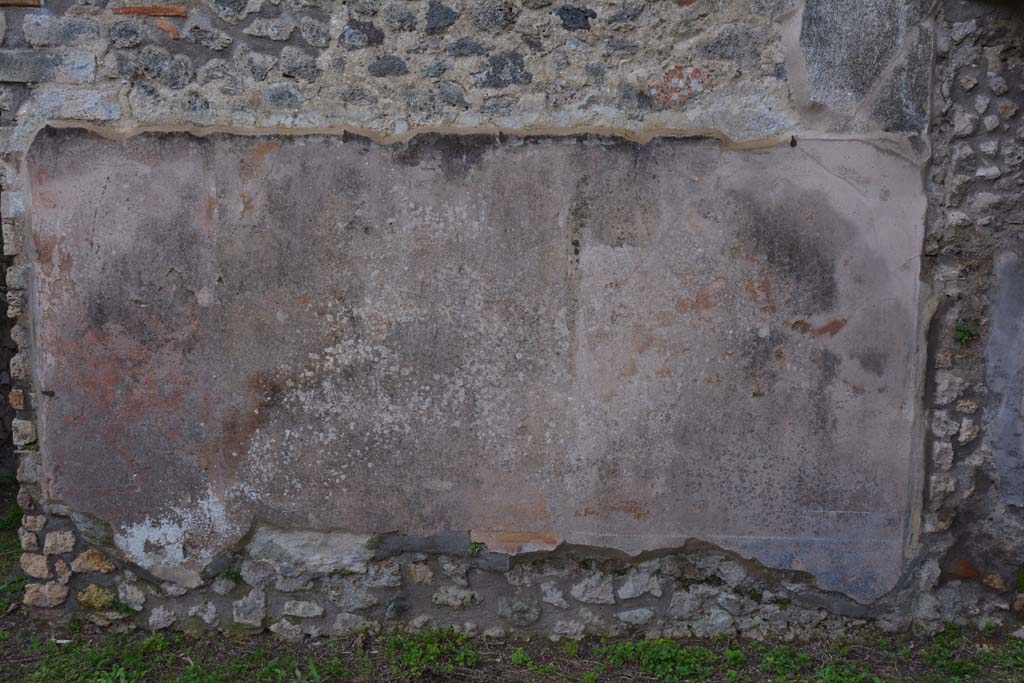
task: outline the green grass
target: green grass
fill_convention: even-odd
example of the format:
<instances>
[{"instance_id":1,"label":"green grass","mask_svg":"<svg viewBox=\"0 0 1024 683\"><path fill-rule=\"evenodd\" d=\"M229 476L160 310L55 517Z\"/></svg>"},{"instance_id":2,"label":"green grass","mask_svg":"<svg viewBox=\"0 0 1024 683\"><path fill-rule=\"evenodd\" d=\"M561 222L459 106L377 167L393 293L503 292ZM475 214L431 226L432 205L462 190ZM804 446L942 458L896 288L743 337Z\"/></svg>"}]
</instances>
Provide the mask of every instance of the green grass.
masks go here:
<instances>
[{"instance_id":1,"label":"green grass","mask_svg":"<svg viewBox=\"0 0 1024 683\"><path fill-rule=\"evenodd\" d=\"M12 479L2 479L0 483L0 614L5 613L11 605L20 602L22 593L26 584L26 580L21 571L19 563L21 549L17 531L21 523L22 513L16 502L18 484Z\"/></svg>"},{"instance_id":2,"label":"green grass","mask_svg":"<svg viewBox=\"0 0 1024 683\"><path fill-rule=\"evenodd\" d=\"M933 669L936 675L950 681L958 681L975 676L981 672L981 666L976 657L971 656L969 644L965 640L960 629L954 625L950 625L946 631L933 637L927 646L925 652L926 661Z\"/></svg>"},{"instance_id":3,"label":"green grass","mask_svg":"<svg viewBox=\"0 0 1024 683\"><path fill-rule=\"evenodd\" d=\"M524 649L520 647L513 652L510 659L511 663L517 666L522 666L529 667L534 665L532 658Z\"/></svg>"},{"instance_id":4,"label":"green grass","mask_svg":"<svg viewBox=\"0 0 1024 683\"><path fill-rule=\"evenodd\" d=\"M0 531L16 531L20 526L23 514L19 507L15 507L0 515Z\"/></svg>"},{"instance_id":5,"label":"green grass","mask_svg":"<svg viewBox=\"0 0 1024 683\"><path fill-rule=\"evenodd\" d=\"M807 654L787 646L770 649L762 658L761 669L765 672L774 676L776 680L791 680L796 678L798 674L806 671L813 663L813 659Z\"/></svg>"},{"instance_id":6,"label":"green grass","mask_svg":"<svg viewBox=\"0 0 1024 683\"><path fill-rule=\"evenodd\" d=\"M150 673L160 666L174 663L168 640L159 634L140 640L133 640L124 636L114 636L96 641L84 640L61 645L53 641L35 648L45 656L40 667L26 679L27 683L54 683L59 680L68 683L133 683L146 681Z\"/></svg>"},{"instance_id":7,"label":"green grass","mask_svg":"<svg viewBox=\"0 0 1024 683\"><path fill-rule=\"evenodd\" d=\"M85 640L63 645L52 643L42 646L45 657L39 668L26 679L27 683L140 683L153 680L173 680L185 683L234 683L240 681L251 681L255 683L323 683L327 681L350 680L353 674L340 659L329 659L319 663L290 656L279 656L269 647L224 661L214 655L205 657L203 662L193 661L200 656L186 654L192 642L178 635L168 637L157 635L141 639L124 636L114 636L97 640ZM183 666L180 676L165 677L165 672Z\"/></svg>"},{"instance_id":8,"label":"green grass","mask_svg":"<svg viewBox=\"0 0 1024 683\"><path fill-rule=\"evenodd\" d=\"M33 683L373 683L409 680L530 683L545 681L561 683L689 682L760 683L1019 683L1024 682L1024 642L1006 638L1002 633L966 632L953 628L933 637L878 636L869 633L838 639L820 638L797 644L718 639L681 641L665 639L630 641L591 641L551 644L542 639L521 643L484 641L443 629L350 640L318 640L290 643L263 636L238 639L177 634L87 634L88 626L63 645L26 627L16 631L0 627L0 660L23 658L33 664L21 672L0 667L0 680Z\"/></svg>"},{"instance_id":9,"label":"green grass","mask_svg":"<svg viewBox=\"0 0 1024 683\"><path fill-rule=\"evenodd\" d=\"M386 649L392 673L409 678L419 678L429 673L451 673L460 668L473 668L479 663L479 657L475 649L469 646L469 638L449 630L433 631L428 630L409 635L396 635L388 638Z\"/></svg>"},{"instance_id":10,"label":"green grass","mask_svg":"<svg viewBox=\"0 0 1024 683\"><path fill-rule=\"evenodd\" d=\"M620 668L630 665L638 665L641 671L652 676L662 683L680 683L691 680L707 680L718 662L719 658L716 654L702 646L683 646L674 641L665 639L618 643L608 647L603 654L610 665Z\"/></svg>"},{"instance_id":11,"label":"green grass","mask_svg":"<svg viewBox=\"0 0 1024 683\"><path fill-rule=\"evenodd\" d=\"M183 683L232 683L236 681L254 681L258 683L324 683L328 681L342 681L351 680L354 673L339 659L332 659L318 665L312 661L301 663L291 657L273 658L263 663L240 667L230 665L219 667L205 668L201 665L195 664L191 665L180 680Z\"/></svg>"},{"instance_id":12,"label":"green grass","mask_svg":"<svg viewBox=\"0 0 1024 683\"><path fill-rule=\"evenodd\" d=\"M5 612L14 604L20 603L22 594L27 583L27 578L22 575L11 574L0 579L0 613Z\"/></svg>"},{"instance_id":13,"label":"green grass","mask_svg":"<svg viewBox=\"0 0 1024 683\"><path fill-rule=\"evenodd\" d=\"M829 664L818 673L815 679L815 683L881 683L881 679L878 677L851 665L843 665Z\"/></svg>"},{"instance_id":14,"label":"green grass","mask_svg":"<svg viewBox=\"0 0 1024 683\"><path fill-rule=\"evenodd\" d=\"M1014 641L1001 650L1001 657L998 662L1000 666L1006 669L1024 671L1024 641Z\"/></svg>"}]
</instances>

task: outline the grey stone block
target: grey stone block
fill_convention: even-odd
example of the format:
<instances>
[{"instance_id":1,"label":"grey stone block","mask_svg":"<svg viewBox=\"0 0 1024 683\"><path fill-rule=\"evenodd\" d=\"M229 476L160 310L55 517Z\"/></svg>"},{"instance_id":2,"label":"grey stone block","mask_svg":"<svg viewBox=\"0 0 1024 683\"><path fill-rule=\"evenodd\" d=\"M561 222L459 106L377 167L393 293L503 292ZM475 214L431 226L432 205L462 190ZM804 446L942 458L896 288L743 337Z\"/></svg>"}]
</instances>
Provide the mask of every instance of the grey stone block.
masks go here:
<instances>
[{"instance_id":1,"label":"grey stone block","mask_svg":"<svg viewBox=\"0 0 1024 683\"><path fill-rule=\"evenodd\" d=\"M25 17L22 24L23 34L28 43L34 47L80 46L98 42L100 38L99 24L93 20L79 17L57 16L34 14Z\"/></svg>"},{"instance_id":2,"label":"grey stone block","mask_svg":"<svg viewBox=\"0 0 1024 683\"><path fill-rule=\"evenodd\" d=\"M24 49L15 49L11 50L0 50L0 82L34 83L47 81L53 78L61 61L61 56L57 54Z\"/></svg>"},{"instance_id":3,"label":"grey stone block","mask_svg":"<svg viewBox=\"0 0 1024 683\"><path fill-rule=\"evenodd\" d=\"M800 43L806 63L811 99L843 113L853 114L891 64L906 57L916 60L917 51L905 56L902 52L909 31L920 31L930 3L926 0L909 0L902 2L887 0L807 0L803 13ZM915 60L910 69L922 68Z\"/></svg>"}]
</instances>

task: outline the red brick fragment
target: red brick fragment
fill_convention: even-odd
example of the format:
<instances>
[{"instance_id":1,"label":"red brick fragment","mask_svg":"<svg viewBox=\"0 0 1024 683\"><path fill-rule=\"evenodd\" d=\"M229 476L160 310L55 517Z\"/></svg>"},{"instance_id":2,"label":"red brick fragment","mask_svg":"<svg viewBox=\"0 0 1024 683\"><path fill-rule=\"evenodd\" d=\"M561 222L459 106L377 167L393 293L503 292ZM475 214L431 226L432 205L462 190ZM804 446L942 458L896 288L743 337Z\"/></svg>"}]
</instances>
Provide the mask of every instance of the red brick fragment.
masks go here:
<instances>
[{"instance_id":1,"label":"red brick fragment","mask_svg":"<svg viewBox=\"0 0 1024 683\"><path fill-rule=\"evenodd\" d=\"M792 330L805 334L811 334L816 337L827 335L834 336L844 327L847 321L845 318L838 318L827 323L819 327L815 327L805 320L797 320L790 325Z\"/></svg>"},{"instance_id":2,"label":"red brick fragment","mask_svg":"<svg viewBox=\"0 0 1024 683\"><path fill-rule=\"evenodd\" d=\"M958 578L965 579L975 579L979 577L979 572L970 560L965 558L961 558L953 561L947 568L948 573Z\"/></svg>"},{"instance_id":3,"label":"red brick fragment","mask_svg":"<svg viewBox=\"0 0 1024 683\"><path fill-rule=\"evenodd\" d=\"M179 36L177 28L172 24L162 19L158 19L156 22L156 26L160 29L168 33L172 40L178 40Z\"/></svg>"},{"instance_id":4,"label":"red brick fragment","mask_svg":"<svg viewBox=\"0 0 1024 683\"><path fill-rule=\"evenodd\" d=\"M676 65L666 71L661 81L651 84L650 94L664 105L669 106L685 104L689 99L707 90L713 89L716 84L712 78L693 65Z\"/></svg>"}]
</instances>

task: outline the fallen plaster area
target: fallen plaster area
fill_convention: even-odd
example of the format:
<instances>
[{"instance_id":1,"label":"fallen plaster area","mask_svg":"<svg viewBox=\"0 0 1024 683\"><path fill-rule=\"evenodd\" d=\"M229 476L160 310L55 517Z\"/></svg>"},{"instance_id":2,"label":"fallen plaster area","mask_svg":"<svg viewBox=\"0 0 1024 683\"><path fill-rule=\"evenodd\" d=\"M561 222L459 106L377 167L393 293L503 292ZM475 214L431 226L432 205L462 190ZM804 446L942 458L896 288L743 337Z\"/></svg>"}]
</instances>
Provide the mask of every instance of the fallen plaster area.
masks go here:
<instances>
[{"instance_id":1,"label":"fallen plaster area","mask_svg":"<svg viewBox=\"0 0 1024 683\"><path fill-rule=\"evenodd\" d=\"M760 150L728 150L715 141L659 138L643 145L611 138L428 135L390 146L351 136L260 136L147 133L115 141L81 129L45 129L28 152L35 374L46 497L109 525L119 555L161 578L195 587L205 567L240 544L302 574L317 561L358 572L379 534L433 535L465 530L493 551L516 553L573 544L640 555L704 540L771 567L809 572L820 587L870 603L896 586L910 547L920 472L918 379L919 273L925 202L920 166L860 140L812 140Z\"/></svg>"}]
</instances>

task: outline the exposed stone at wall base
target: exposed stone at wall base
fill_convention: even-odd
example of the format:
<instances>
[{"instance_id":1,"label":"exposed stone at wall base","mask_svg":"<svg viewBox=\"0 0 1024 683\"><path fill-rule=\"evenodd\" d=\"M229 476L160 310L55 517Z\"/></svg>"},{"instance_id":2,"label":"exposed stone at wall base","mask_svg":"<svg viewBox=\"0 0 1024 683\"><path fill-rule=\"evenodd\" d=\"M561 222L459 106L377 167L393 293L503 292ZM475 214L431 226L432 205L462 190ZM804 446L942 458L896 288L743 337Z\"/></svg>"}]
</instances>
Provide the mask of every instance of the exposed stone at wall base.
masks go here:
<instances>
[{"instance_id":1,"label":"exposed stone at wall base","mask_svg":"<svg viewBox=\"0 0 1024 683\"><path fill-rule=\"evenodd\" d=\"M466 534L432 538L381 537L349 550L372 556L359 571L325 572L321 562L274 567L252 544L221 558L200 587L190 588L144 576L138 568L120 564L117 572L103 573L108 561L72 573L66 569L88 554L94 562L103 556L96 549L46 556L56 578L47 582L30 584L25 603L38 608L58 607L100 626L163 628L269 629L282 637L339 636L360 632L408 631L423 628L451 628L472 635L523 637L579 638L588 635L662 637L723 636L804 638L815 632L836 633L867 626L895 632L916 625L941 629L917 586L907 585L870 607L818 590L806 574L772 570L701 543L646 559L598 557L584 549L566 548L536 556L515 558L481 549ZM958 617L947 611L941 616L981 624L1015 623L1007 604L995 609L979 599ZM953 594L947 590L944 599L964 600L963 591ZM422 550L401 552L403 545Z\"/></svg>"},{"instance_id":2,"label":"exposed stone at wall base","mask_svg":"<svg viewBox=\"0 0 1024 683\"><path fill-rule=\"evenodd\" d=\"M797 637L814 627L835 631L868 623L873 611L839 597L825 598L803 575L769 570L715 549L695 547L642 560L596 558L569 548L534 558L512 558L476 548L464 534L460 538L390 539L390 546L442 547L448 552L381 552L381 538L361 571L325 573L322 564L291 564L284 571L252 556L253 546L223 558L205 586L191 589L166 582L146 580L130 569L108 574L91 571L76 572L62 581L34 585L27 600L37 607L53 607L67 597L69 611L98 624L141 625L153 629L207 626L224 629L267 628L285 637L345 635L356 631L407 630L425 627L452 628L475 635L545 635L574 638L588 634L666 636L741 634L753 637L782 634ZM55 561L76 564L74 553L63 553ZM887 628L905 626L908 620L881 623ZM449 554L457 546L461 554Z\"/></svg>"}]
</instances>

